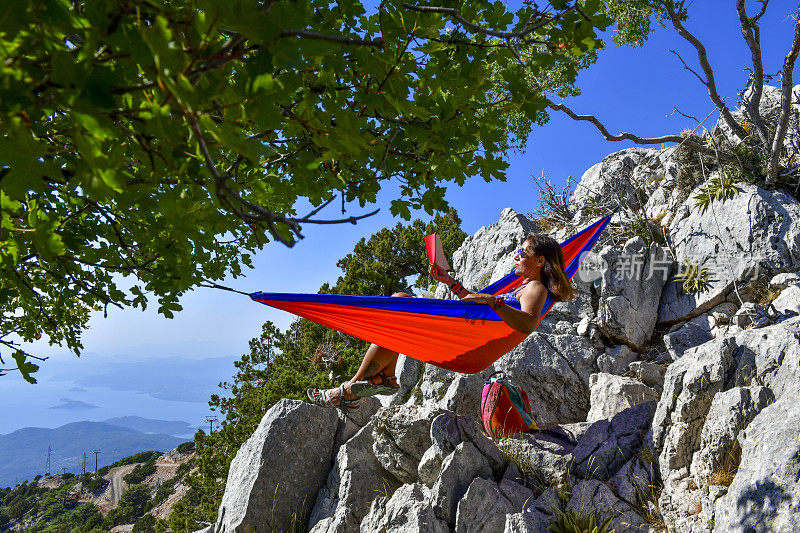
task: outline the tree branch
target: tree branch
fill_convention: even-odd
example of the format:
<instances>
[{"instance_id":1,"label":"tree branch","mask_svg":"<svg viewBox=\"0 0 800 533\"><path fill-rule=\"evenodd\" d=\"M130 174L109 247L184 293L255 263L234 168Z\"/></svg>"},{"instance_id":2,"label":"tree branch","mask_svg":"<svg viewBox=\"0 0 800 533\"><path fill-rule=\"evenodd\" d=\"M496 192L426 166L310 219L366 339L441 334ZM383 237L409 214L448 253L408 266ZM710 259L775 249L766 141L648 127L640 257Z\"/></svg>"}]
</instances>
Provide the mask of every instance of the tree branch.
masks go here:
<instances>
[{"instance_id":1,"label":"tree branch","mask_svg":"<svg viewBox=\"0 0 800 533\"><path fill-rule=\"evenodd\" d=\"M575 121L587 121L593 124L599 130L606 140L615 141L630 140L639 144L660 144L666 142L674 142L678 143L683 142L687 139L679 135L666 135L654 138L643 138L631 133L624 132L617 135L611 134L598 118L589 114L579 115L563 104L558 104L548 100L548 107L563 112Z\"/></svg>"},{"instance_id":2,"label":"tree branch","mask_svg":"<svg viewBox=\"0 0 800 533\"><path fill-rule=\"evenodd\" d=\"M796 18L794 39L790 50L785 59L782 74L781 112L777 129L773 141L770 155L769 170L766 182L767 186L775 184L777 176L778 166L781 150L786 133L792 106L791 98L792 94L793 74L794 65L800 52L800 8L795 14Z\"/></svg>"},{"instance_id":3,"label":"tree branch","mask_svg":"<svg viewBox=\"0 0 800 533\"><path fill-rule=\"evenodd\" d=\"M745 108L751 120L762 143L765 147L769 145L767 129L760 111L760 103L763 92L764 78L762 56L760 40L760 29L756 22L766 10L768 0L762 2L762 11L752 19L747 16L745 8L745 0L736 0L736 7L740 22L742 34L750 50L754 70L753 71L751 84L752 92L745 103Z\"/></svg>"},{"instance_id":4,"label":"tree branch","mask_svg":"<svg viewBox=\"0 0 800 533\"><path fill-rule=\"evenodd\" d=\"M673 0L667 0L666 5L669 16L676 31L696 49L699 63L705 74L709 97L719 110L721 116L725 122L732 130L736 135L743 139L747 137L747 133L740 124L735 121L729 109L722 100L719 95L716 87L714 73L709 63L706 50L703 44L692 34L684 27L681 21L681 15L675 9L675 4Z\"/></svg>"},{"instance_id":5,"label":"tree branch","mask_svg":"<svg viewBox=\"0 0 800 533\"><path fill-rule=\"evenodd\" d=\"M281 31L280 37L297 37L334 42L340 44L366 46L371 46L383 49L385 44L384 39L380 38L372 40L355 39L334 35L329 35L306 31L304 30L287 30L289 29Z\"/></svg>"},{"instance_id":6,"label":"tree branch","mask_svg":"<svg viewBox=\"0 0 800 533\"><path fill-rule=\"evenodd\" d=\"M528 25L520 32L503 32L484 28L470 21L461 15L456 9L437 6L416 6L403 2L402 6L409 10L426 13L435 13L448 15L473 33L479 33L503 39L520 39L536 30L545 26L553 22L568 13L580 9L577 0L573 6L535 25Z\"/></svg>"},{"instance_id":7,"label":"tree branch","mask_svg":"<svg viewBox=\"0 0 800 533\"><path fill-rule=\"evenodd\" d=\"M631 133L624 132L617 135L611 134L598 118L590 114L579 115L563 104L558 104L548 100L548 107L563 112L575 121L587 121L591 123L599 130L606 140L613 141L618 141L629 140L642 145L646 145L659 144L667 142L673 142L689 146L701 153L709 155L715 155L714 151L710 149L706 146L690 137L678 135L668 135L652 138L644 138ZM727 160L734 160L735 156L728 154L722 154L721 158Z\"/></svg>"}]
</instances>

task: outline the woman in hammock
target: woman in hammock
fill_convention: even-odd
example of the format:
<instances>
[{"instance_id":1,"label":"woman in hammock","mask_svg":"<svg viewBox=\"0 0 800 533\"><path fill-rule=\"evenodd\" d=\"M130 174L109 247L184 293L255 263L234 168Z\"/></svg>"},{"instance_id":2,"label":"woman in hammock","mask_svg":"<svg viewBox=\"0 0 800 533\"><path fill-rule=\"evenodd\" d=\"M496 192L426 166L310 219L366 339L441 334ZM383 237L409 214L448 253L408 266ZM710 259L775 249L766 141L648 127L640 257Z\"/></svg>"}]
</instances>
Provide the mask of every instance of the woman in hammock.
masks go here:
<instances>
[{"instance_id":1,"label":"woman in hammock","mask_svg":"<svg viewBox=\"0 0 800 533\"><path fill-rule=\"evenodd\" d=\"M574 296L574 290L564 269L564 260L561 247L552 237L533 233L525 239L522 248L515 253L515 273L523 278L522 285L515 291L500 297L479 293L471 293L446 272L436 265L431 265L429 272L434 279L448 285L458 299L489 305L505 323L515 330L527 335L534 331L539 322L540 314L549 293L554 301L568 300ZM337 388L322 390L315 388L307 389L307 396L312 403L327 407L336 407L345 410L357 409L361 398L381 394L393 394L400 388L395 375L395 366L399 353L371 343L358 370L351 380ZM511 298L519 300L520 310L504 304ZM397 293L392 296L410 297L405 293ZM340 404L343 395L345 405Z\"/></svg>"}]
</instances>

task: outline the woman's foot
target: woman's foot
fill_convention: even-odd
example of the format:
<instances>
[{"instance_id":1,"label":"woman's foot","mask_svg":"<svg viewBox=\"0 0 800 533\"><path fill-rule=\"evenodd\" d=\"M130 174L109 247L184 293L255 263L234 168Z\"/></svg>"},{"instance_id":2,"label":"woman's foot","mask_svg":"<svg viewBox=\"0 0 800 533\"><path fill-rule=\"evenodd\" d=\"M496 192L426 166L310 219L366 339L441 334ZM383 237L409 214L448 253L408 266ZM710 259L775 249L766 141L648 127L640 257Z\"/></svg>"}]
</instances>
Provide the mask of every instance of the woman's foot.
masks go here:
<instances>
[{"instance_id":1,"label":"woman's foot","mask_svg":"<svg viewBox=\"0 0 800 533\"><path fill-rule=\"evenodd\" d=\"M307 389L307 397L311 403L324 407L339 408L346 412L359 409L361 398L346 392L344 388L345 384L339 386L341 387L330 389L323 389L313 388ZM344 404L342 405L340 400L344 395ZM347 396L353 396L350 398Z\"/></svg>"},{"instance_id":2,"label":"woman's foot","mask_svg":"<svg viewBox=\"0 0 800 533\"><path fill-rule=\"evenodd\" d=\"M391 395L398 391L400 387L395 376L386 376L380 372L378 374L364 380L351 383L350 387L351 393L358 397L370 397L378 394L383 395Z\"/></svg>"}]
</instances>

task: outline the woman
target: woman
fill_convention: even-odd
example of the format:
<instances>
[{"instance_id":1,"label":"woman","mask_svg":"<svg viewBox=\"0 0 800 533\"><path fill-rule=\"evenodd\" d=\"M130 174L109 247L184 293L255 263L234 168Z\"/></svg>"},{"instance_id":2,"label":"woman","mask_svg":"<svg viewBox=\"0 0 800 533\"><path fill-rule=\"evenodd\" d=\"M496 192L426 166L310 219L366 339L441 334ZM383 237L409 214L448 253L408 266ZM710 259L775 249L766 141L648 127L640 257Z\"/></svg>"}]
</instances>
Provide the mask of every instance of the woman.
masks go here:
<instances>
[{"instance_id":1,"label":"woman","mask_svg":"<svg viewBox=\"0 0 800 533\"><path fill-rule=\"evenodd\" d=\"M429 272L434 279L448 285L450 289L459 299L488 305L512 328L527 335L534 331L539 322L541 312L549 291L554 301L568 300L574 296L574 290L564 270L564 260L560 245L548 235L532 234L525 239L522 248L515 253L515 273L523 278L522 285L514 292L500 297L479 293L471 293L446 272L436 265L431 265ZM395 375L395 369L398 353L372 343L368 349L358 370L351 380L337 388L322 390L316 388L308 389L307 394L310 402L327 407L340 407L340 399L344 397L343 410L357 409L361 398L381 394L394 394L399 388ZM519 300L520 310L504 304L510 299ZM392 296L410 297L405 293L397 293Z\"/></svg>"}]
</instances>

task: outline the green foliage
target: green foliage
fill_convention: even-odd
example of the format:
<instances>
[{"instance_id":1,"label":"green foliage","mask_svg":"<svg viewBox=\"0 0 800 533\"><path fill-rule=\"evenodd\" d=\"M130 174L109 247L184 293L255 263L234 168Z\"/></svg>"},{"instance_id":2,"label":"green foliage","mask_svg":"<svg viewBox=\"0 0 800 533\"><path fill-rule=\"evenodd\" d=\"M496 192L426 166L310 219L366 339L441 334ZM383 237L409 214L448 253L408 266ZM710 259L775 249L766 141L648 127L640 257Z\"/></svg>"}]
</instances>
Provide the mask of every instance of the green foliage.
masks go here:
<instances>
[{"instance_id":1,"label":"green foliage","mask_svg":"<svg viewBox=\"0 0 800 533\"><path fill-rule=\"evenodd\" d=\"M0 527L13 521L34 519L26 527L25 531L33 533L53 533L67 531L83 533L102 522L102 517L96 507L90 503L78 503L75 499L77 476L61 477L66 482L55 490L26 484L17 486L14 490L5 492L0 509Z\"/></svg>"},{"instance_id":2,"label":"green foliage","mask_svg":"<svg viewBox=\"0 0 800 533\"><path fill-rule=\"evenodd\" d=\"M101 476L100 474L96 474L92 472L88 472L80 476L80 480L85 490L96 495L103 490L108 485L109 481Z\"/></svg>"},{"instance_id":3,"label":"green foliage","mask_svg":"<svg viewBox=\"0 0 800 533\"><path fill-rule=\"evenodd\" d=\"M154 516L148 514L137 520L134 525L132 529L132 533L151 533L155 532L156 520Z\"/></svg>"},{"instance_id":4,"label":"green foliage","mask_svg":"<svg viewBox=\"0 0 800 533\"><path fill-rule=\"evenodd\" d=\"M129 487L122 495L116 508L109 512L106 518L106 523L113 526L132 522L143 515L150 500L150 488L144 485L138 484Z\"/></svg>"},{"instance_id":5,"label":"green foliage","mask_svg":"<svg viewBox=\"0 0 800 533\"><path fill-rule=\"evenodd\" d=\"M150 458L145 462L135 466L133 470L122 478L128 485L134 485L143 482L145 478L152 474L156 471L155 460L156 462L156 456Z\"/></svg>"},{"instance_id":6,"label":"green foliage","mask_svg":"<svg viewBox=\"0 0 800 533\"><path fill-rule=\"evenodd\" d=\"M155 459L163 453L159 451L149 450L151 451L146 451L130 456L124 458L103 467L98 470L98 474L102 476L107 474L112 468L137 463L145 463L151 459Z\"/></svg>"},{"instance_id":7,"label":"green foliage","mask_svg":"<svg viewBox=\"0 0 800 533\"><path fill-rule=\"evenodd\" d=\"M467 28L440 14L412 11L399 0L387 0L368 12L360 1L276 0L265 10L262 0L148 0L73 2L65 0L9 0L0 23L0 256L0 343L11 350L18 370L33 383L34 355L19 351L17 341L33 342L43 337L78 353L90 312L111 306L143 308L154 300L165 318L180 310L180 295L208 281L239 276L255 252L274 239L292 246L301 235L301 224L319 222L318 209L337 198L364 206L375 201L382 186L391 179L403 183L390 211L408 220L412 209L446 210L443 182L462 184L469 178L504 179L508 152L524 146L533 125L547 122L545 93L573 94L577 72L591 64L602 43L596 33L609 25L619 0L585 2L580 12L557 0L539 10L527 4L514 14L495 1L465 0L457 8L478 26L495 31L522 31L532 21L555 15L549 23L537 24L515 45ZM636 24L625 18L621 27L647 33L647 10ZM298 212L310 204L313 216Z\"/></svg>"},{"instance_id":8,"label":"green foliage","mask_svg":"<svg viewBox=\"0 0 800 533\"><path fill-rule=\"evenodd\" d=\"M548 525L547 530L555 533L614 533L614 529L609 529L613 516L608 518L600 524L597 517L593 514L583 515L577 516L574 510L570 510L565 513L556 509L556 517L555 521Z\"/></svg>"},{"instance_id":9,"label":"green foliage","mask_svg":"<svg viewBox=\"0 0 800 533\"><path fill-rule=\"evenodd\" d=\"M189 453L195 451L195 444L193 441L189 441L180 444L176 449L177 452L183 454Z\"/></svg>"},{"instance_id":10,"label":"green foliage","mask_svg":"<svg viewBox=\"0 0 800 533\"><path fill-rule=\"evenodd\" d=\"M163 502L174 492L175 487L179 481L179 477L177 476L164 482L158 486L158 488L146 507L146 511L149 511Z\"/></svg>"},{"instance_id":11,"label":"green foliage","mask_svg":"<svg viewBox=\"0 0 800 533\"><path fill-rule=\"evenodd\" d=\"M197 472L187 476L187 482L192 488L190 495L176 505L170 518L171 528L183 531L198 530L201 522L213 522L222 496L230 462L241 445L252 433L267 410L282 398L306 399L306 388L336 386L354 374L361 362L367 343L331 330L307 320L297 320L283 333L270 322L264 323L260 337L250 340L250 352L234 363L237 372L232 381L219 384L227 394L213 395L208 405L224 416L218 430L209 435L201 430L195 435ZM324 284L321 293L371 294L388 295L401 291L410 293L431 288L423 236L433 233L440 235L444 250L450 254L458 248L467 236L460 228L461 220L453 209L427 223L417 220L381 230L357 243L353 250L336 264L344 271L334 285ZM323 351L332 357L322 357Z\"/></svg>"},{"instance_id":12,"label":"green foliage","mask_svg":"<svg viewBox=\"0 0 800 533\"><path fill-rule=\"evenodd\" d=\"M681 270L673 279L682 285L684 293L690 294L707 290L709 278L707 268L702 268L696 263L692 262L688 259L684 259Z\"/></svg>"},{"instance_id":13,"label":"green foliage","mask_svg":"<svg viewBox=\"0 0 800 533\"><path fill-rule=\"evenodd\" d=\"M712 201L722 201L733 197L742 190L736 184L734 173L728 170L722 170L721 172L710 179L693 198L696 202L695 207L698 208L701 214L709 207Z\"/></svg>"}]
</instances>

